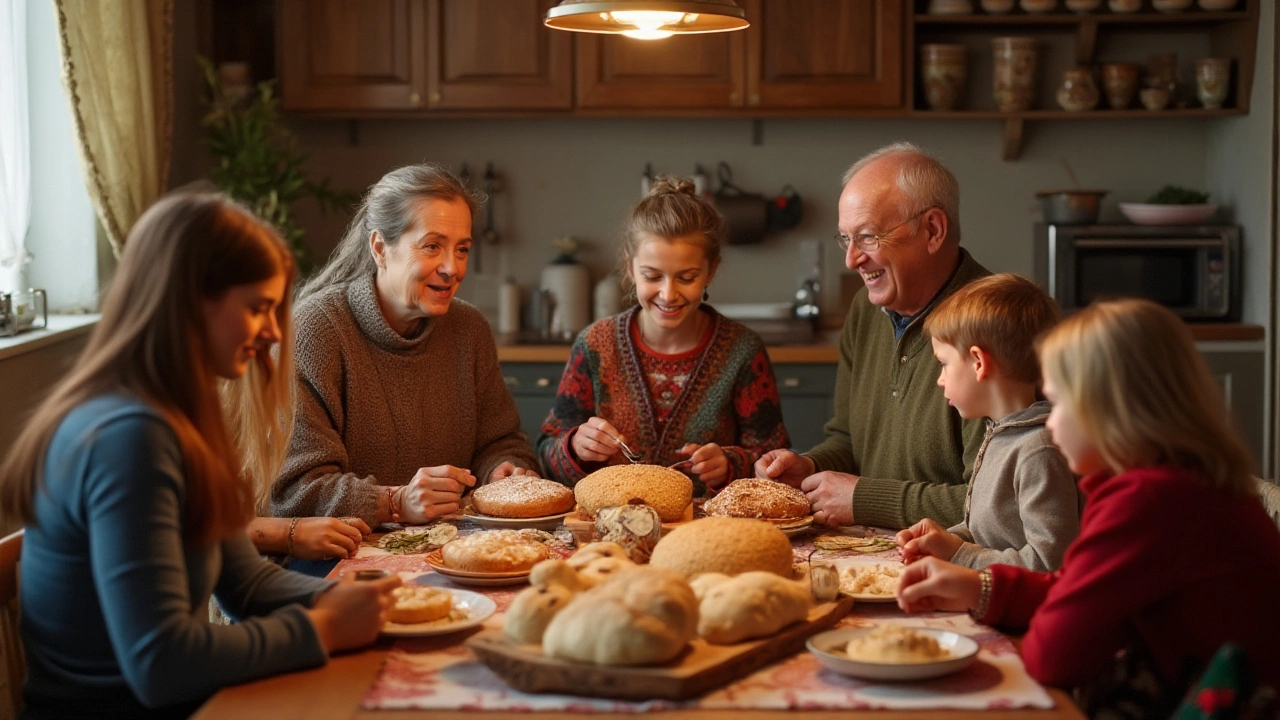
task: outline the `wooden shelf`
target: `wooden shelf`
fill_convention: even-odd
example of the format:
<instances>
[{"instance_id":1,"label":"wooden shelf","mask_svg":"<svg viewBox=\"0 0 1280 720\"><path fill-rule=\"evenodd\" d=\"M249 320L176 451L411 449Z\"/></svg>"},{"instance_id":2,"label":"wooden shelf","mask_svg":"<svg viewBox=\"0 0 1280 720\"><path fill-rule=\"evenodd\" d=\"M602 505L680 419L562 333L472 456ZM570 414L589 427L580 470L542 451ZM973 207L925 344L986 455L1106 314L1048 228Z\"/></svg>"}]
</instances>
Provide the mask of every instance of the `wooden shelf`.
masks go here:
<instances>
[{"instance_id":1,"label":"wooden shelf","mask_svg":"<svg viewBox=\"0 0 1280 720\"><path fill-rule=\"evenodd\" d=\"M1111 24L1135 26L1161 26L1211 23L1246 20L1251 16L1247 11L1160 13L1063 13L1041 14L992 14L946 15L916 14L913 19L917 26L964 26L970 30L975 25L1005 26L1070 26L1085 23Z\"/></svg>"},{"instance_id":2,"label":"wooden shelf","mask_svg":"<svg viewBox=\"0 0 1280 720\"><path fill-rule=\"evenodd\" d=\"M1017 112L1007 112L980 110L934 111L923 109L915 109L910 112L910 116L917 119L933 118L940 119L1054 120L1101 119L1144 119L1211 118L1248 114L1245 110L1237 108L1208 109L1204 108L1171 108L1158 111L1138 109L1112 110L1107 109L1074 112L1062 110L1032 110Z\"/></svg>"}]
</instances>

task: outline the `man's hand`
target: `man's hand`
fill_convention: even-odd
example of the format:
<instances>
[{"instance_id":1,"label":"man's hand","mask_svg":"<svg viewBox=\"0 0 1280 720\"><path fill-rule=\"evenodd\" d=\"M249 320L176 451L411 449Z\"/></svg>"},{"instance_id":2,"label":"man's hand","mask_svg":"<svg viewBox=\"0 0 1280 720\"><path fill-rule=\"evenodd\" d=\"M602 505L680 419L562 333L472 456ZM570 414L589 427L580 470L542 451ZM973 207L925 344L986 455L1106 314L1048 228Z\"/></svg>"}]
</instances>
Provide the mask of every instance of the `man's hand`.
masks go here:
<instances>
[{"instance_id":1,"label":"man's hand","mask_svg":"<svg viewBox=\"0 0 1280 720\"><path fill-rule=\"evenodd\" d=\"M757 477L781 482L799 488L804 479L814 473L815 464L812 458L800 455L790 450L780 449L767 452L755 463L754 470Z\"/></svg>"},{"instance_id":2,"label":"man's hand","mask_svg":"<svg viewBox=\"0 0 1280 720\"><path fill-rule=\"evenodd\" d=\"M397 492L397 508L401 522L411 524L423 524L441 516L456 512L460 509L460 497L465 488L475 486L476 480L469 470L446 465L427 468L420 468L411 481Z\"/></svg>"},{"instance_id":3,"label":"man's hand","mask_svg":"<svg viewBox=\"0 0 1280 720\"><path fill-rule=\"evenodd\" d=\"M808 495L815 522L836 526L845 526L854 524L852 504L855 489L859 476L831 471L825 471L805 477L799 487Z\"/></svg>"},{"instance_id":4,"label":"man's hand","mask_svg":"<svg viewBox=\"0 0 1280 720\"><path fill-rule=\"evenodd\" d=\"M688 443L676 452L681 455L686 455L691 462L690 473L695 475L709 488L717 488L722 486L731 479L728 477L730 465L728 457L720 446L715 443L708 443L700 446L694 443Z\"/></svg>"},{"instance_id":5,"label":"man's hand","mask_svg":"<svg viewBox=\"0 0 1280 720\"><path fill-rule=\"evenodd\" d=\"M904 563L910 564L923 557L930 556L943 560L950 561L964 541L961 537L949 532L934 520L925 518L914 525L897 533L896 540L902 551Z\"/></svg>"}]
</instances>

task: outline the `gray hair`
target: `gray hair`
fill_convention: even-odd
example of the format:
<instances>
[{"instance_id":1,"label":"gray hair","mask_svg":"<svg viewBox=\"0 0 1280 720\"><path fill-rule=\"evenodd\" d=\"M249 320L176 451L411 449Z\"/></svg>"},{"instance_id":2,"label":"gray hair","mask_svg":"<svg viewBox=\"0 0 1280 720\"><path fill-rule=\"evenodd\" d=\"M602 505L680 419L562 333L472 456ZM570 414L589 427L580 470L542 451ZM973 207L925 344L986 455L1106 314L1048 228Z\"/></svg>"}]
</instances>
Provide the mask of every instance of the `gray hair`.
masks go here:
<instances>
[{"instance_id":1,"label":"gray hair","mask_svg":"<svg viewBox=\"0 0 1280 720\"><path fill-rule=\"evenodd\" d=\"M942 209L948 220L948 238L959 244L961 235L959 215L960 195L958 183L954 175L933 155L915 144L904 141L899 141L874 150L854 163L843 175L842 186L847 185L852 178L872 163L885 158L894 158L898 164L897 186L902 193L905 200L900 210L902 217L909 217L927 208L936 206Z\"/></svg>"},{"instance_id":2,"label":"gray hair","mask_svg":"<svg viewBox=\"0 0 1280 720\"><path fill-rule=\"evenodd\" d=\"M486 199L468 188L450 171L435 163L424 163L398 168L387 173L369 189L340 241L333 251L326 265L301 287L298 294L299 301L327 287L348 282L376 271L376 265L368 247L369 236L376 229L388 245L395 245L402 234L413 225L415 208L422 201L432 199L463 200L473 216L479 204Z\"/></svg>"}]
</instances>

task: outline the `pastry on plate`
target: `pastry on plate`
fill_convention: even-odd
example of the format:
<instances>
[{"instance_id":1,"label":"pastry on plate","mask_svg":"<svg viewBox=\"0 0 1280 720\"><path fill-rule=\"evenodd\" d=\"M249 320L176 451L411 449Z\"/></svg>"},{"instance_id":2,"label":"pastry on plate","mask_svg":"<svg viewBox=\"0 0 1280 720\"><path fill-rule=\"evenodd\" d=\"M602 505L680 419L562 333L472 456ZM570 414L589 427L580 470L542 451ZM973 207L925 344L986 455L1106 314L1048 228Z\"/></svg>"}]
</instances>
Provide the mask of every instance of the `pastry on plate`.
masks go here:
<instances>
[{"instance_id":1,"label":"pastry on plate","mask_svg":"<svg viewBox=\"0 0 1280 720\"><path fill-rule=\"evenodd\" d=\"M511 573L528 571L536 564L549 558L550 553L546 545L527 534L512 530L495 530L478 532L449 542L441 550L442 559L448 568L470 572Z\"/></svg>"},{"instance_id":2,"label":"pastry on plate","mask_svg":"<svg viewBox=\"0 0 1280 720\"><path fill-rule=\"evenodd\" d=\"M387 619L392 623L411 624L430 622L448 617L453 609L453 595L447 590L439 588L419 585L405 585L394 589L391 593L396 603L387 610Z\"/></svg>"},{"instance_id":3,"label":"pastry on plate","mask_svg":"<svg viewBox=\"0 0 1280 720\"><path fill-rule=\"evenodd\" d=\"M786 484L771 480L755 478L744 478L729 483L716 496L705 503L704 510L708 516L719 516L766 519L773 521L796 521L809 515L810 503L803 492Z\"/></svg>"},{"instance_id":4,"label":"pastry on plate","mask_svg":"<svg viewBox=\"0 0 1280 720\"><path fill-rule=\"evenodd\" d=\"M484 515L505 518L537 518L571 511L575 503L574 492L566 486L551 480L524 475L512 476L488 483L476 489L472 494L472 504L476 511Z\"/></svg>"}]
</instances>

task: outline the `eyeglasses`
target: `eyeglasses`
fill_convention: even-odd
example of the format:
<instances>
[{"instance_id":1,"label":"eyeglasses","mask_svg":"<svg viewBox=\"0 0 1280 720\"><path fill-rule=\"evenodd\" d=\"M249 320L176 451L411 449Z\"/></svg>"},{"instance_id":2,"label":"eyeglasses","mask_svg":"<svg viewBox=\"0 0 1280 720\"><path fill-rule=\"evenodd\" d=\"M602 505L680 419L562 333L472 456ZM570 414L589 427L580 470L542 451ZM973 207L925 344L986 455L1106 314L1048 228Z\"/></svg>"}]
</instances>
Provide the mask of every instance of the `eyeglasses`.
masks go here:
<instances>
[{"instance_id":1,"label":"eyeglasses","mask_svg":"<svg viewBox=\"0 0 1280 720\"><path fill-rule=\"evenodd\" d=\"M879 234L860 233L851 237L840 233L835 234L835 239L843 251L847 252L851 245L856 245L861 252L868 252L876 250L887 237L896 230L906 224L915 220L937 206L929 206L889 229Z\"/></svg>"}]
</instances>

